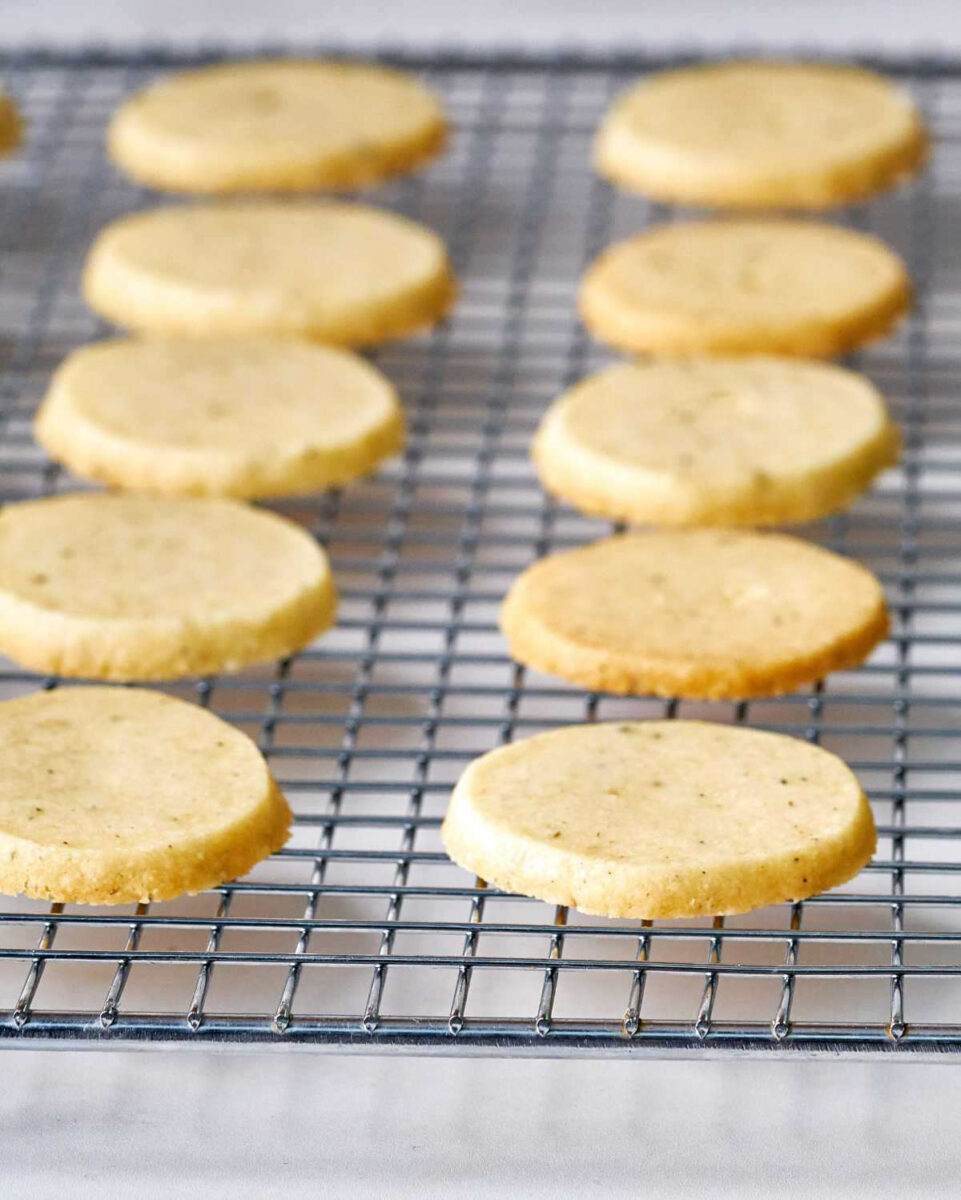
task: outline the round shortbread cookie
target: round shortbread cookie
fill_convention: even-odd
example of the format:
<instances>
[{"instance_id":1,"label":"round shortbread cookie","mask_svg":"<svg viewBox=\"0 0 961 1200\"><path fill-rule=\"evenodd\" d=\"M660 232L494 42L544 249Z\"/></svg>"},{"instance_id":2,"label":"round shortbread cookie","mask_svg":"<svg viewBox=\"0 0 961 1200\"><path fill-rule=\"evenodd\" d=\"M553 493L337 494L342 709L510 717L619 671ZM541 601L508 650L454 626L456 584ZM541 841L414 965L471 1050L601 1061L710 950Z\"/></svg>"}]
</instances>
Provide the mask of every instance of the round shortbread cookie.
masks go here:
<instances>
[{"instance_id":1,"label":"round shortbread cookie","mask_svg":"<svg viewBox=\"0 0 961 1200\"><path fill-rule=\"evenodd\" d=\"M678 353L773 353L826 357L842 353L884 334L910 304L909 279L901 259L878 239L844 228L797 220L714 220L657 226L607 249L588 270L580 285L580 310L587 327L600 340L628 351Z\"/></svg>"},{"instance_id":2,"label":"round shortbread cookie","mask_svg":"<svg viewBox=\"0 0 961 1200\"><path fill-rule=\"evenodd\" d=\"M176 494L252 497L298 493L342 484L367 472L401 447L404 431L402 411L394 388L376 368L351 352L291 340L167 339L105 341L73 352L55 374L34 426L37 438L50 453L78 475L127 489Z\"/></svg>"},{"instance_id":3,"label":"round shortbread cookie","mask_svg":"<svg viewBox=\"0 0 961 1200\"><path fill-rule=\"evenodd\" d=\"M16 105L6 91L0 88L0 155L10 154L20 143L22 138L22 121Z\"/></svg>"},{"instance_id":4,"label":"round shortbread cookie","mask_svg":"<svg viewBox=\"0 0 961 1200\"><path fill-rule=\"evenodd\" d=\"M472 762L456 786L442 830L443 843L453 861L499 888L607 917L670 918L732 914L771 904L800 900L852 878L872 856L877 840L871 810L855 776L839 758L805 741L744 728L681 720L585 725L562 728L501 747Z\"/></svg>"},{"instance_id":5,"label":"round shortbread cookie","mask_svg":"<svg viewBox=\"0 0 961 1200\"><path fill-rule=\"evenodd\" d=\"M926 135L908 94L878 74L849 66L767 62L739 62L697 66L663 72L637 83L615 102L601 125L593 148L597 171L616 183L662 201L732 208L788 207L822 209L868 197L921 166L926 152Z\"/></svg>"},{"instance_id":6,"label":"round shortbread cookie","mask_svg":"<svg viewBox=\"0 0 961 1200\"><path fill-rule=\"evenodd\" d=\"M551 555L534 563L512 584L499 618L513 657L521 663L593 690L710 699L740 699L784 693L833 671L861 663L888 631L888 615L880 582L863 566L799 539L779 534L705 528L613 536L588 546Z\"/></svg>"},{"instance_id":7,"label":"round shortbread cookie","mask_svg":"<svg viewBox=\"0 0 961 1200\"><path fill-rule=\"evenodd\" d=\"M156 901L197 892L241 875L285 843L292 815L263 758L250 738L200 707L156 692L110 687L74 688L42 692L0 704L0 891L67 903L110 904Z\"/></svg>"},{"instance_id":8,"label":"round shortbread cookie","mask_svg":"<svg viewBox=\"0 0 961 1200\"><path fill-rule=\"evenodd\" d=\"M115 112L108 134L108 151L115 165L138 182L164 189L201 193L271 190L343 189L364 186L415 167L438 152L445 142L445 122L441 106L429 90L408 74L373 65L329 62L263 61L219 65L168 76L130 98Z\"/></svg>"},{"instance_id":9,"label":"round shortbread cookie","mask_svg":"<svg viewBox=\"0 0 961 1200\"><path fill-rule=\"evenodd\" d=\"M0 513L0 651L28 668L70 676L115 680L151 680L232 670L299 650L332 623L337 597L325 553L303 529L286 519L227 500L79 493L8 505Z\"/></svg>"},{"instance_id":10,"label":"round shortbread cookie","mask_svg":"<svg viewBox=\"0 0 961 1200\"><path fill-rule=\"evenodd\" d=\"M659 360L614 366L583 381L553 404L542 420L532 451L544 488L587 513L642 524L683 525L758 525L811 520L843 507L868 486L877 473L895 462L900 440L880 395L865 377L828 364L773 358Z\"/></svg>"},{"instance_id":11,"label":"round shortbread cookie","mask_svg":"<svg viewBox=\"0 0 961 1200\"><path fill-rule=\"evenodd\" d=\"M402 337L438 319L451 306L456 289L443 243L432 231L399 215L365 206L330 202L262 202L191 205L163 208L121 218L102 231L91 249L82 279L85 298L98 313L122 326L149 332L189 336L257 334L306 337L333 344L361 345Z\"/></svg>"}]
</instances>

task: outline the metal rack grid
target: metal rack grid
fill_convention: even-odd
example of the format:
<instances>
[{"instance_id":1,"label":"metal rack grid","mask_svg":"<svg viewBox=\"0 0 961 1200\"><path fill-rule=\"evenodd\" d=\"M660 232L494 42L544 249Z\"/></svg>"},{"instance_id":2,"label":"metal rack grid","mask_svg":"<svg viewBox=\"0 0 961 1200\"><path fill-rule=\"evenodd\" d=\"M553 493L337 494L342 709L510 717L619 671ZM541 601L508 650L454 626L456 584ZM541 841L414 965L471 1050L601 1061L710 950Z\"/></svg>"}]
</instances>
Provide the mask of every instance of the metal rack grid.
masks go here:
<instances>
[{"instance_id":1,"label":"metal rack grid","mask_svg":"<svg viewBox=\"0 0 961 1200\"><path fill-rule=\"evenodd\" d=\"M641 70L668 64L635 56L606 60L387 56L421 72L443 95L456 130L449 153L424 174L389 185L373 198L429 223L448 240L464 292L448 324L374 356L402 390L411 422L408 450L376 477L345 490L280 505L329 547L343 595L338 628L296 658L239 675L173 686L256 737L298 814L291 844L248 876L201 896L136 908L91 909L0 898L0 1035L5 1044L248 1044L456 1053L944 1052L961 1050L961 420L961 104L961 61L880 62L912 90L934 133L933 165L915 184L835 218L878 232L907 257L917 290L914 311L895 336L854 359L886 392L905 432L904 461L849 513L809 527L807 535L866 561L884 578L895 617L893 634L867 665L782 699L734 705L681 703L588 694L510 663L495 626L497 605L511 578L536 556L607 531L543 496L526 457L537 416L560 390L608 359L576 323L573 301L581 269L606 243L651 222L685 215L614 192L587 169L590 135L611 97ZM667 714L743 722L816 740L851 761L872 798L881 834L877 859L846 887L802 903L711 921L605 921L492 890L446 861L437 834L451 784L469 759L497 744L566 722ZM138 56L17 54L0 61L30 125L27 145L0 168L0 498L17 499L76 487L32 444L29 422L50 372L73 346L106 332L79 300L78 275L86 245L107 220L157 198L122 181L102 159L103 125L120 98L169 66L217 58L146 50ZM0 696L54 684L2 664Z\"/></svg>"}]
</instances>

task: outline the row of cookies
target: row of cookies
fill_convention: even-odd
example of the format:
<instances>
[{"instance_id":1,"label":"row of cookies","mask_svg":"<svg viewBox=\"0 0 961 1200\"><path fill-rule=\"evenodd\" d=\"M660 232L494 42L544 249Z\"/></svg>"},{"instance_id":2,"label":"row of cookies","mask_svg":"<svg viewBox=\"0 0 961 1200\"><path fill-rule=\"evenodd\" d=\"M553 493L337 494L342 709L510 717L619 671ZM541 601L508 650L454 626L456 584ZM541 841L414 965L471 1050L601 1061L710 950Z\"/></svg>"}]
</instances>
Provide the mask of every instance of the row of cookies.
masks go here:
<instances>
[{"instance_id":1,"label":"row of cookies","mask_svg":"<svg viewBox=\"0 0 961 1200\"><path fill-rule=\"evenodd\" d=\"M732 528L806 521L843 508L898 456L899 437L881 396L864 377L802 356L830 356L882 335L907 306L910 290L904 264L881 242L850 230L801 220L740 217L658 226L604 252L581 281L580 315L596 338L632 354L674 356L624 363L583 381L549 408L534 440L533 457L545 488L589 515L669 528L624 534L539 560L515 581L501 609L501 625L515 660L592 690L709 699L774 696L863 661L889 629L882 586L866 568L791 536ZM759 731L686 721L617 723L557 730L490 752L470 767L455 790L442 835L453 859L496 885L600 915L654 918L722 914L804 897L849 879L871 857L876 841L872 814L856 778L840 760L813 745ZM914 109L895 87L865 71L780 64L735 64L663 73L626 93L606 116L595 142L595 164L610 180L657 199L733 207L823 208L873 193L921 165L926 141Z\"/></svg>"},{"instance_id":2,"label":"row of cookies","mask_svg":"<svg viewBox=\"0 0 961 1200\"><path fill-rule=\"evenodd\" d=\"M369 364L344 350L405 336L443 316L455 298L456 285L444 245L428 228L389 212L351 202L249 198L249 193L349 189L417 166L443 146L447 128L434 95L410 76L378 67L317 62L248 62L172 75L131 98L116 112L107 137L114 163L134 180L159 188L207 194L247 193L246 199L162 207L115 221L95 240L83 275L83 294L98 314L151 340L93 345L77 352L56 377L36 429L47 449L79 475L138 490L251 497L287 494L338 485L370 470L403 442L402 413L392 386Z\"/></svg>"},{"instance_id":3,"label":"row of cookies","mask_svg":"<svg viewBox=\"0 0 961 1200\"><path fill-rule=\"evenodd\" d=\"M143 336L95 343L72 354L55 374L34 426L39 441L76 474L138 495L83 493L7 506L0 521L0 591L59 616L56 626L20 635L0 618L0 647L35 669L115 679L169 678L186 672L228 670L299 649L332 620L333 585L322 550L289 521L220 499L290 494L339 485L369 470L403 443L403 416L395 390L375 367L342 347L400 337L444 314L456 292L445 248L433 232L383 210L326 201L273 201L163 207L114 222L95 239L83 273L83 292L94 311ZM315 163L316 182L349 183L415 164L439 142L437 104L413 79L377 68L327 64L251 63L178 75L127 101L113 120L108 143L118 164L140 177L129 146L143 143L148 160L162 162L161 137L188 137L169 153L178 163L191 162L190 136L201 136L196 162L244 161L260 149ZM300 186L275 160L258 186ZM124 629L88 629L93 617L122 619ZM242 172L221 185L258 187ZM148 617L159 625L151 634L137 624ZM86 576L105 575L103 591ZM300 133L313 120L316 140ZM197 177L198 191L215 185Z\"/></svg>"},{"instance_id":4,"label":"row of cookies","mask_svg":"<svg viewBox=\"0 0 961 1200\"><path fill-rule=\"evenodd\" d=\"M336 592L326 555L297 524L236 501L339 485L369 471L403 444L403 414L394 388L375 367L341 347L401 336L443 314L454 296L453 280L441 240L414 223L365 206L316 202L288 205L272 202L166 208L117 222L98 237L88 259L83 289L94 310L143 335L100 342L77 351L57 370L34 427L41 443L79 476L128 491L70 494L5 506L0 518L0 649L34 670L103 680L148 681L238 668L299 650L334 620ZM244 871L285 842L292 816L260 753L247 737L196 706L149 692L98 687L49 691L0 705L0 741L16 765L0 786L0 888L61 901L112 903L161 899L210 886ZM202 191L352 186L415 165L443 143L443 121L435 101L411 79L378 69L317 64L251 64L180 76L131 99L117 114L108 139L114 160L138 180ZM165 177L163 163L195 174Z\"/></svg>"}]
</instances>

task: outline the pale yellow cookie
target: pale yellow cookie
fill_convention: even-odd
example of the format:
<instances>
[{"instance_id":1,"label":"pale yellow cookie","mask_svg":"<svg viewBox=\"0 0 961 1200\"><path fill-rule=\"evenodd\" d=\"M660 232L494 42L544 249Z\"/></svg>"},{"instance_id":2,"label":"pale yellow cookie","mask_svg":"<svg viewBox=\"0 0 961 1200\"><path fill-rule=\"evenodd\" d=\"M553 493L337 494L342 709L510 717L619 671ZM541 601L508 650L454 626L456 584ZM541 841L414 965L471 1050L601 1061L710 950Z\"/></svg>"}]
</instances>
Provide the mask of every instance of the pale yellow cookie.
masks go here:
<instances>
[{"instance_id":1,"label":"pale yellow cookie","mask_svg":"<svg viewBox=\"0 0 961 1200\"><path fill-rule=\"evenodd\" d=\"M127 100L115 113L108 134L108 154L119 168L140 183L164 189L200 193L270 190L350 189L370 184L420 165L443 147L446 129L442 109L432 93L409 74L370 64L293 61L261 61L223 64L165 77Z\"/></svg>"},{"instance_id":2,"label":"pale yellow cookie","mask_svg":"<svg viewBox=\"0 0 961 1200\"><path fill-rule=\"evenodd\" d=\"M10 154L20 144L22 137L22 121L16 105L6 91L0 88L0 155Z\"/></svg>"},{"instance_id":3,"label":"pale yellow cookie","mask_svg":"<svg viewBox=\"0 0 961 1200\"><path fill-rule=\"evenodd\" d=\"M241 875L285 843L292 814L251 738L199 707L159 693L116 687L73 688L38 693L0 704L0 891L67 903L116 904L162 900L200 891Z\"/></svg>"},{"instance_id":4,"label":"pale yellow cookie","mask_svg":"<svg viewBox=\"0 0 961 1200\"><path fill-rule=\"evenodd\" d=\"M329 626L335 614L336 593L325 554L305 531L286 519L227 500L80 493L8 505L0 513L0 652L36 671L111 680L149 680L240 669L247 664L296 652Z\"/></svg>"},{"instance_id":5,"label":"pale yellow cookie","mask_svg":"<svg viewBox=\"0 0 961 1200\"><path fill-rule=\"evenodd\" d=\"M782 693L863 661L888 631L888 617L881 585L864 566L787 535L720 529L649 532L617 536L536 561L514 582L503 604L500 621L513 657L519 662L590 689L621 693L712 699L741 699Z\"/></svg>"},{"instance_id":6,"label":"pale yellow cookie","mask_svg":"<svg viewBox=\"0 0 961 1200\"><path fill-rule=\"evenodd\" d=\"M393 213L360 205L329 202L268 201L196 205L162 208L121 218L101 232L89 254L83 277L84 297L99 314L122 326L154 333L195 336L226 334L300 336L334 344L361 345L402 337L438 319L451 305L456 290L443 242L429 229Z\"/></svg>"},{"instance_id":7,"label":"pale yellow cookie","mask_svg":"<svg viewBox=\"0 0 961 1200\"><path fill-rule=\"evenodd\" d=\"M845 228L798 220L758 219L754 220L716 220L660 225L607 249L588 269L580 288L580 312L587 326L598 339L628 351L676 353L771 353L824 357L839 354L885 334L909 304L910 284L901 259L878 239Z\"/></svg>"},{"instance_id":8,"label":"pale yellow cookie","mask_svg":"<svg viewBox=\"0 0 961 1200\"><path fill-rule=\"evenodd\" d=\"M405 428L396 390L378 370L351 352L302 342L235 339L109 340L74 351L55 374L35 425L36 437L46 449L78 475L127 489L174 494L252 497L298 493L342 484L373 469L382 459L400 449Z\"/></svg>"},{"instance_id":9,"label":"pale yellow cookie","mask_svg":"<svg viewBox=\"0 0 961 1200\"><path fill-rule=\"evenodd\" d=\"M920 167L927 149L924 129L907 92L878 74L850 66L777 62L738 62L694 66L659 73L637 83L616 101L602 123L593 148L597 171L619 185L662 201L731 208L788 207L819 210L869 197Z\"/></svg>"},{"instance_id":10,"label":"pale yellow cookie","mask_svg":"<svg viewBox=\"0 0 961 1200\"><path fill-rule=\"evenodd\" d=\"M614 366L586 379L553 404L542 421L531 450L544 488L587 513L640 524L671 525L758 525L811 520L845 506L867 486L878 472L895 462L900 439L881 396L865 377L831 365L782 358L752 357L661 360Z\"/></svg>"},{"instance_id":11,"label":"pale yellow cookie","mask_svg":"<svg viewBox=\"0 0 961 1200\"><path fill-rule=\"evenodd\" d=\"M775 903L800 900L851 879L873 855L877 839L871 810L854 775L839 758L805 741L744 728L681 720L585 725L562 728L501 747L472 762L456 786L442 830L443 843L453 861L496 887L601 916L655 919L733 914Z\"/></svg>"}]
</instances>

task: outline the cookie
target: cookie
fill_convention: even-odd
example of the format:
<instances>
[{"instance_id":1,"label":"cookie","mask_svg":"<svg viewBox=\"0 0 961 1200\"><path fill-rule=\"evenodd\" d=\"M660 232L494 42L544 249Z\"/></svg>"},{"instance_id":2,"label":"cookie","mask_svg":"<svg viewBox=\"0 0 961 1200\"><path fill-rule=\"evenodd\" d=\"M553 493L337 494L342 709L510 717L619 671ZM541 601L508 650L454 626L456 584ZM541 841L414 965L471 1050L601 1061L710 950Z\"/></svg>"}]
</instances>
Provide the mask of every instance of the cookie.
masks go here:
<instances>
[{"instance_id":1,"label":"cookie","mask_svg":"<svg viewBox=\"0 0 961 1200\"><path fill-rule=\"evenodd\" d=\"M22 122L16 105L6 91L0 88L0 155L10 154L20 143L22 139Z\"/></svg>"},{"instance_id":2,"label":"cookie","mask_svg":"<svg viewBox=\"0 0 961 1200\"><path fill-rule=\"evenodd\" d=\"M67 903L116 904L163 900L197 892L240 875L285 843L292 815L263 758L250 738L202 708L159 693L116 687L74 688L42 692L0 704L0 891Z\"/></svg>"},{"instance_id":3,"label":"cookie","mask_svg":"<svg viewBox=\"0 0 961 1200\"><path fill-rule=\"evenodd\" d=\"M326 556L309 535L289 520L227 500L79 493L8 505L0 513L0 652L36 671L109 680L151 680L232 670L299 650L332 623L337 598Z\"/></svg>"},{"instance_id":4,"label":"cookie","mask_svg":"<svg viewBox=\"0 0 961 1200\"><path fill-rule=\"evenodd\" d=\"M877 841L871 810L855 777L840 758L803 740L738 727L680 720L584 725L562 728L495 749L472 763L456 785L442 829L442 840L453 861L497 887L601 916L654 919L734 914L775 903L800 900L852 878L872 856Z\"/></svg>"},{"instance_id":5,"label":"cookie","mask_svg":"<svg viewBox=\"0 0 961 1200\"><path fill-rule=\"evenodd\" d=\"M661 360L614 366L583 381L554 403L542 420L531 451L545 489L587 513L620 521L659 525L759 525L812 520L843 507L866 488L879 471L895 463L900 439L880 395L865 377L830 365L782 358L752 357Z\"/></svg>"},{"instance_id":6,"label":"cookie","mask_svg":"<svg viewBox=\"0 0 961 1200\"><path fill-rule=\"evenodd\" d=\"M502 606L500 624L516 661L592 690L705 699L741 699L779 694L862 662L888 631L888 616L880 583L864 566L787 535L720 529L653 531L617 536L538 560L515 581Z\"/></svg>"},{"instance_id":7,"label":"cookie","mask_svg":"<svg viewBox=\"0 0 961 1200\"><path fill-rule=\"evenodd\" d=\"M793 208L819 210L867 198L919 168L925 157L927 138L908 93L874 72L848 66L774 62L737 62L696 66L663 72L639 82L616 101L602 123L593 148L596 170L615 183L664 202L735 208Z\"/></svg>"},{"instance_id":8,"label":"cookie","mask_svg":"<svg viewBox=\"0 0 961 1200\"><path fill-rule=\"evenodd\" d=\"M258 61L218 65L165 77L127 100L115 113L108 132L108 153L115 164L137 182L162 189L198 193L348 189L364 186L417 167L444 147L446 122L436 97L411 75L379 66L349 63L290 61Z\"/></svg>"},{"instance_id":9,"label":"cookie","mask_svg":"<svg viewBox=\"0 0 961 1200\"><path fill-rule=\"evenodd\" d=\"M302 342L253 339L110 340L74 351L56 373L35 424L36 437L49 452L78 475L127 489L165 493L251 497L298 493L339 485L368 472L403 444L404 422L396 392L381 372L350 352Z\"/></svg>"},{"instance_id":10,"label":"cookie","mask_svg":"<svg viewBox=\"0 0 961 1200\"><path fill-rule=\"evenodd\" d=\"M840 227L783 219L706 220L658 226L606 250L589 268L580 286L580 312L588 328L599 340L628 351L683 354L708 352L736 354L765 353L825 357L839 354L885 334L910 303L909 276L900 258L876 238Z\"/></svg>"},{"instance_id":11,"label":"cookie","mask_svg":"<svg viewBox=\"0 0 961 1200\"><path fill-rule=\"evenodd\" d=\"M88 257L83 278L84 296L97 313L122 326L154 333L195 336L226 334L300 336L334 344L361 345L402 337L438 319L452 304L455 287L443 243L433 232L406 218L367 206L329 202L268 201L193 205L157 209L120 218L99 234Z\"/></svg>"}]
</instances>

